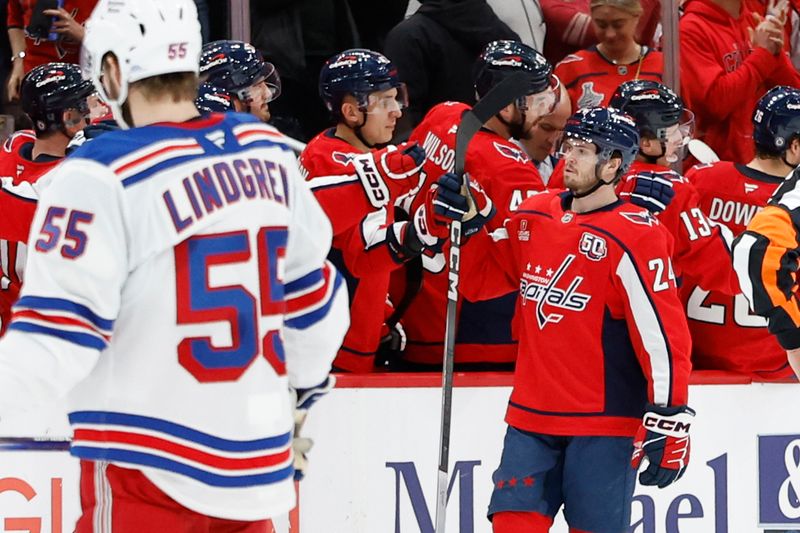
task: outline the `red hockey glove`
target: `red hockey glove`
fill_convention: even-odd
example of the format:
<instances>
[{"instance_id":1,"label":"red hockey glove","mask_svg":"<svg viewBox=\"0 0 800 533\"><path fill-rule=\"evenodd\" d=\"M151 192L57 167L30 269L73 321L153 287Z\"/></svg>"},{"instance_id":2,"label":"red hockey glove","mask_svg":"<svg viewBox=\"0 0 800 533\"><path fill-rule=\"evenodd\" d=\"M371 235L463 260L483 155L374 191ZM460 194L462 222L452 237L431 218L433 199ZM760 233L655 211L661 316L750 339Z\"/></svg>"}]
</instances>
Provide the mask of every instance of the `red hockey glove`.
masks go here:
<instances>
[{"instance_id":1,"label":"red hockey glove","mask_svg":"<svg viewBox=\"0 0 800 533\"><path fill-rule=\"evenodd\" d=\"M295 424L292 445L294 457L293 465L295 470L294 479L297 481L302 480L308 466L308 460L307 455L313 446L313 440L305 437L301 437L300 433L308 413L308 409L320 398L329 392L334 388L336 381L335 376L329 375L326 380L316 386L306 389L291 389L295 399L294 420Z\"/></svg>"},{"instance_id":2,"label":"red hockey glove","mask_svg":"<svg viewBox=\"0 0 800 533\"><path fill-rule=\"evenodd\" d=\"M449 235L449 225L452 220L462 220L469 210L469 201L461 192L462 184L461 178L453 173L447 173L440 176L427 192L425 203L418 208L414 215L414 224L421 241L427 246L434 246L439 239L446 239Z\"/></svg>"},{"instance_id":3,"label":"red hockey glove","mask_svg":"<svg viewBox=\"0 0 800 533\"><path fill-rule=\"evenodd\" d=\"M380 150L358 155L353 158L353 163L368 199L373 207L378 208L383 207L418 187L422 181L420 172L425 160L425 150L416 143L404 143L398 146L389 146Z\"/></svg>"},{"instance_id":4,"label":"red hockey glove","mask_svg":"<svg viewBox=\"0 0 800 533\"><path fill-rule=\"evenodd\" d=\"M645 457L650 464L639 476L639 482L643 485L656 485L660 488L664 488L682 476L689 462L690 454L690 441L689 432L695 411L687 406L663 407L649 404L643 418L643 422L634 440L634 449L631 464L637 470Z\"/></svg>"}]
</instances>

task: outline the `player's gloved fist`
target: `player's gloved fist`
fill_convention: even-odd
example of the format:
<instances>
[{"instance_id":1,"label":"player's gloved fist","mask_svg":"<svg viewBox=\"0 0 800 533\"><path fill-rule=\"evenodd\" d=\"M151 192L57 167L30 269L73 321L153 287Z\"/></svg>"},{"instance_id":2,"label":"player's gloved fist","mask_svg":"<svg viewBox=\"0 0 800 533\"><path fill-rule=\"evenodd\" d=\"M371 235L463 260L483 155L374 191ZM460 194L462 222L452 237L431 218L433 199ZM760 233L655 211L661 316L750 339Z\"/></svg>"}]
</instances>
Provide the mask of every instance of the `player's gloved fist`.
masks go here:
<instances>
[{"instance_id":1,"label":"player's gloved fist","mask_svg":"<svg viewBox=\"0 0 800 533\"><path fill-rule=\"evenodd\" d=\"M647 406L642 423L634 440L634 449L631 465L637 470L645 457L649 465L639 476L639 482L643 485L656 485L661 489L680 478L688 465L690 456L690 440L689 431L696 412L687 406L662 407L651 404Z\"/></svg>"},{"instance_id":2,"label":"player's gloved fist","mask_svg":"<svg viewBox=\"0 0 800 533\"><path fill-rule=\"evenodd\" d=\"M292 444L294 459L293 465L295 470L294 479L298 481L303 479L308 466L308 460L307 455L313 446L313 440L309 438L301 436L302 427L306 419L308 413L308 409L320 398L329 392L334 388L336 381L334 375L330 375L321 383L311 388L299 389L291 389L295 398L294 421L294 434Z\"/></svg>"},{"instance_id":3,"label":"player's gloved fist","mask_svg":"<svg viewBox=\"0 0 800 533\"><path fill-rule=\"evenodd\" d=\"M628 178L633 182L633 187L630 188L629 199L634 204L645 208L652 213L659 213L665 210L674 197L675 193L671 180L653 172L642 172Z\"/></svg>"},{"instance_id":4,"label":"player's gloved fist","mask_svg":"<svg viewBox=\"0 0 800 533\"><path fill-rule=\"evenodd\" d=\"M377 208L383 207L419 187L422 180L420 172L425 160L425 150L416 143L404 143L398 146L391 146L355 156L352 161L370 203Z\"/></svg>"},{"instance_id":5,"label":"player's gloved fist","mask_svg":"<svg viewBox=\"0 0 800 533\"><path fill-rule=\"evenodd\" d=\"M417 238L428 248L437 247L449 234L449 225L452 220L461 220L469 209L468 199L461 192L461 179L453 173L447 173L440 176L427 192L424 204L417 208L413 218L413 227Z\"/></svg>"},{"instance_id":6,"label":"player's gloved fist","mask_svg":"<svg viewBox=\"0 0 800 533\"><path fill-rule=\"evenodd\" d=\"M462 222L462 234L465 238L479 231L497 213L491 200L486 194L477 182L470 180L468 201L469 209Z\"/></svg>"}]
</instances>

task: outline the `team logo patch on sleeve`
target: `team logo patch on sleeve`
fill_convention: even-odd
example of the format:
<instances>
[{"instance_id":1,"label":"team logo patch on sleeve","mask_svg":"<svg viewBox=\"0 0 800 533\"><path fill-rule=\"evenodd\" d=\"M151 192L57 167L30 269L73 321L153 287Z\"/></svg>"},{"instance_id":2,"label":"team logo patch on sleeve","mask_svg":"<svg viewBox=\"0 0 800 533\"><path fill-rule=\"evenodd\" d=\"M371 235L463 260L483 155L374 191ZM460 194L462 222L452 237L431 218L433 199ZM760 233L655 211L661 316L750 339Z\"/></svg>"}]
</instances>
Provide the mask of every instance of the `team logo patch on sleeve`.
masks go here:
<instances>
[{"instance_id":1,"label":"team logo patch on sleeve","mask_svg":"<svg viewBox=\"0 0 800 533\"><path fill-rule=\"evenodd\" d=\"M518 232L518 241L529 241L530 237L530 232L528 229L528 222L525 218L520 223Z\"/></svg>"},{"instance_id":2,"label":"team logo patch on sleeve","mask_svg":"<svg viewBox=\"0 0 800 533\"><path fill-rule=\"evenodd\" d=\"M588 232L584 232L579 243L579 251L589 259L593 261L599 261L607 256L607 244L605 239L601 237Z\"/></svg>"},{"instance_id":3,"label":"team logo patch on sleeve","mask_svg":"<svg viewBox=\"0 0 800 533\"><path fill-rule=\"evenodd\" d=\"M493 144L496 150L504 157L523 163L527 163L529 160L527 156L520 150L498 142L494 142Z\"/></svg>"},{"instance_id":4,"label":"team logo patch on sleeve","mask_svg":"<svg viewBox=\"0 0 800 533\"><path fill-rule=\"evenodd\" d=\"M333 161L344 166L350 165L353 161L356 155L356 154L347 153L335 151L332 154Z\"/></svg>"},{"instance_id":5,"label":"team logo patch on sleeve","mask_svg":"<svg viewBox=\"0 0 800 533\"><path fill-rule=\"evenodd\" d=\"M657 220L648 210L643 210L639 212L620 212L619 214L631 222L635 224L650 226L657 224Z\"/></svg>"}]
</instances>

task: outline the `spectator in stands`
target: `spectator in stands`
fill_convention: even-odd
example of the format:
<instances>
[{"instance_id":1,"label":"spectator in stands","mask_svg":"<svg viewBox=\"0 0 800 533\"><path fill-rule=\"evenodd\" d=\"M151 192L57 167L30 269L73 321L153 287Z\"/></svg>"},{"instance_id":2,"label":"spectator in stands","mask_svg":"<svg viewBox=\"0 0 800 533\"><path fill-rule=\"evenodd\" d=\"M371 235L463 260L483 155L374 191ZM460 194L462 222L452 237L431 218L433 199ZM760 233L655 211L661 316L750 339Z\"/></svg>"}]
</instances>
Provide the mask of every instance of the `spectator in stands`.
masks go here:
<instances>
[{"instance_id":1,"label":"spectator in stands","mask_svg":"<svg viewBox=\"0 0 800 533\"><path fill-rule=\"evenodd\" d=\"M688 0L684 6L684 15L680 21L680 44L682 95L687 106L696 112L697 137L705 142L724 160L742 163L750 162L754 155L750 115L760 97L770 88L777 85L800 86L800 77L793 67L784 51L784 26L785 9L765 18L749 10L743 0ZM748 31L749 21L754 19L758 25Z\"/></svg>"},{"instance_id":2,"label":"spectator in stands","mask_svg":"<svg viewBox=\"0 0 800 533\"><path fill-rule=\"evenodd\" d=\"M618 86L625 81L644 79L660 82L662 78L663 66L663 58L662 53L636 41L636 29L643 14L643 6L641 0L591 0L591 20L594 33L599 40L598 44L568 55L556 67L556 73L569 92L573 110L607 105L610 98Z\"/></svg>"},{"instance_id":3,"label":"spectator in stands","mask_svg":"<svg viewBox=\"0 0 800 533\"><path fill-rule=\"evenodd\" d=\"M484 0L500 20L508 26L519 37L519 41L541 52L545 44L546 29L541 5L539 0ZM420 0L411 0L408 4L408 8L406 12L406 19L416 12L421 4ZM422 0L422 3L428 3L428 0Z\"/></svg>"},{"instance_id":4,"label":"spectator in stands","mask_svg":"<svg viewBox=\"0 0 800 533\"><path fill-rule=\"evenodd\" d=\"M251 43L262 52L266 60L274 64L281 77L284 95L271 106L272 117L270 123L289 136L306 141L328 126L329 114L318 95L318 79L321 68L327 59L343 50L357 47L361 44L349 4L344 0L305 0L301 2L286 0L262 0L251 2Z\"/></svg>"},{"instance_id":5,"label":"spectator in stands","mask_svg":"<svg viewBox=\"0 0 800 533\"><path fill-rule=\"evenodd\" d=\"M393 28L387 36L385 50L387 57L397 66L400 80L406 84L409 94L409 108L404 113L395 131L395 141L404 139L434 105L450 100L473 104L476 96L472 87L471 70L476 58L489 42L497 40L518 40L516 34L499 19L485 0L426 0L416 13Z\"/></svg>"},{"instance_id":6,"label":"spectator in stands","mask_svg":"<svg viewBox=\"0 0 800 533\"><path fill-rule=\"evenodd\" d=\"M550 113L542 117L519 142L538 170L544 184L548 186L549 178L558 160L554 154L561 137L567 121L572 114L570 100L566 89L561 85L561 95L555 109Z\"/></svg>"},{"instance_id":7,"label":"spectator in stands","mask_svg":"<svg viewBox=\"0 0 800 533\"><path fill-rule=\"evenodd\" d=\"M80 46L84 32L82 24L88 18L98 0L64 0L63 6L55 9L45 9L47 3L43 0L8 0L7 28L12 52L12 68L7 83L8 99L18 100L20 84L24 75L34 67L45 63L56 62L78 63Z\"/></svg>"},{"instance_id":8,"label":"spectator in stands","mask_svg":"<svg viewBox=\"0 0 800 533\"><path fill-rule=\"evenodd\" d=\"M575 0L571 1L557 0L540 0L544 16L544 21L548 29L547 36L545 40L544 53L548 60L555 64L569 54L597 42L596 28L591 24L590 0ZM649 46L655 44L653 41L660 18L660 12L661 8L659 0L642 0L642 15L639 19L634 33L635 41ZM612 4L627 4L626 0L621 0Z\"/></svg>"}]
</instances>

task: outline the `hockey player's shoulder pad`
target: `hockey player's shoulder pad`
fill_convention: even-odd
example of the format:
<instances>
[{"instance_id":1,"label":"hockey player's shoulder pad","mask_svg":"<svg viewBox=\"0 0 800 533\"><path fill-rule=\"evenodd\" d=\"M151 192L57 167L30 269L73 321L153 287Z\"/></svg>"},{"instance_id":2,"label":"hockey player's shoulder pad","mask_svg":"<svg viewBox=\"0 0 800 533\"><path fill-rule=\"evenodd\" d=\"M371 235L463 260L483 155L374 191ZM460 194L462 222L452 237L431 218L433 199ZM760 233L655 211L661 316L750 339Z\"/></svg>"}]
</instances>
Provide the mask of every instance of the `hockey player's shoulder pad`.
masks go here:
<instances>
[{"instance_id":1,"label":"hockey player's shoulder pad","mask_svg":"<svg viewBox=\"0 0 800 533\"><path fill-rule=\"evenodd\" d=\"M549 213L552 211L552 205L554 201L560 203L568 192L561 190L547 190L540 193L527 197L525 200L524 199L517 209L517 211L535 211Z\"/></svg>"}]
</instances>

